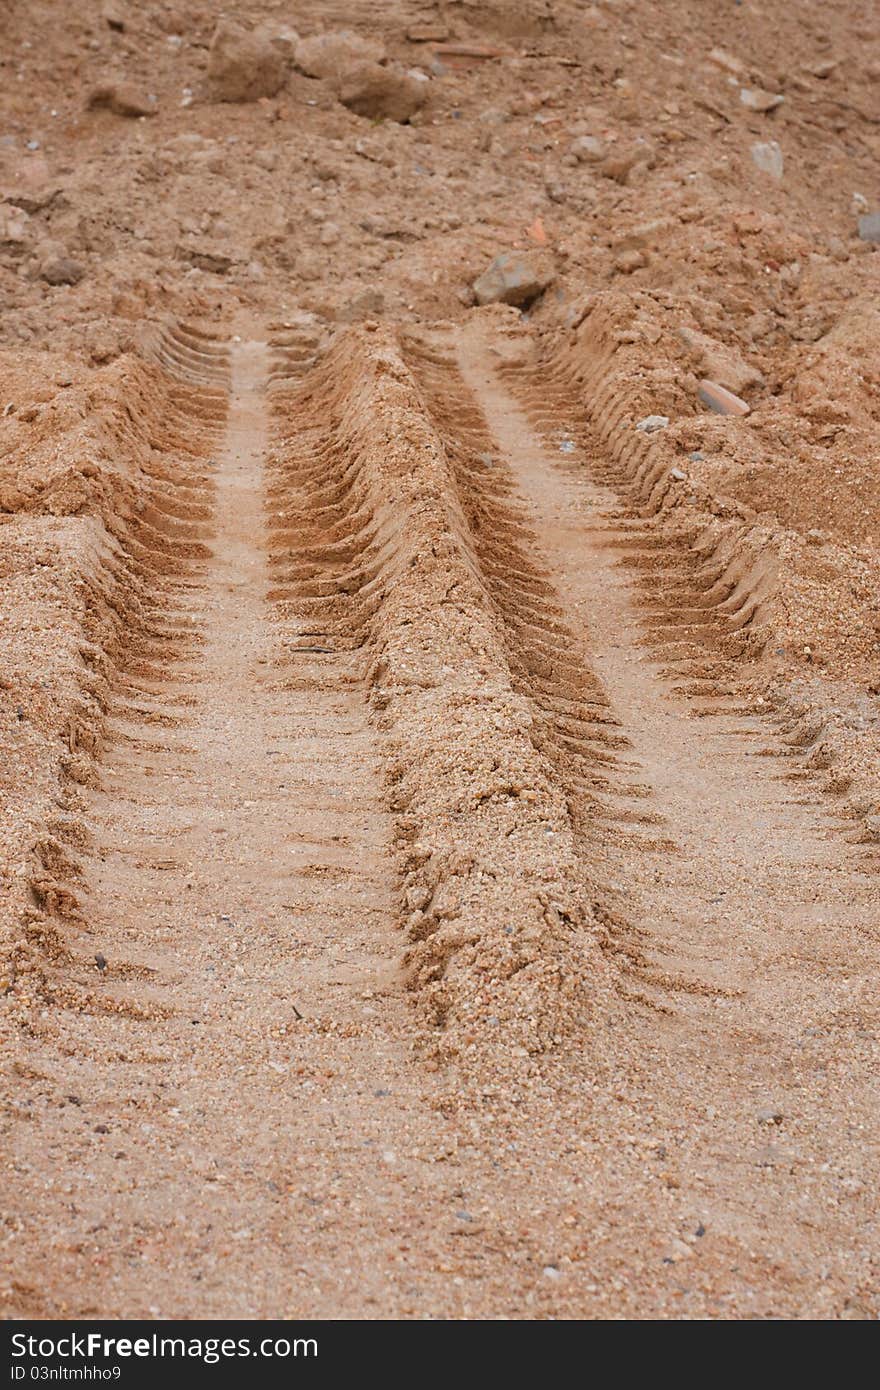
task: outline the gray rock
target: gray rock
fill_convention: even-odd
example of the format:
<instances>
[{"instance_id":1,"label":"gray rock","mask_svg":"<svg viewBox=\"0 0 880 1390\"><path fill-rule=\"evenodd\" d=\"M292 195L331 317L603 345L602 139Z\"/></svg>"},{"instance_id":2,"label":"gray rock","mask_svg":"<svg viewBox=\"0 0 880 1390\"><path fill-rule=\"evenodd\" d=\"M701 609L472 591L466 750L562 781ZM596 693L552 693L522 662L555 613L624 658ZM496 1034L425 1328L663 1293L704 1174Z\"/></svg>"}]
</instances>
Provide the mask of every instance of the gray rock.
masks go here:
<instances>
[{"instance_id":1,"label":"gray rock","mask_svg":"<svg viewBox=\"0 0 880 1390\"><path fill-rule=\"evenodd\" d=\"M552 283L555 273L552 258L546 251L506 252L496 258L487 269L473 284L474 293L478 304L501 303L522 307L529 305Z\"/></svg>"},{"instance_id":2,"label":"gray rock","mask_svg":"<svg viewBox=\"0 0 880 1390\"><path fill-rule=\"evenodd\" d=\"M645 433L652 433L667 428L670 422L668 417L661 415L650 415L639 421L635 426L636 430Z\"/></svg>"},{"instance_id":3,"label":"gray rock","mask_svg":"<svg viewBox=\"0 0 880 1390\"><path fill-rule=\"evenodd\" d=\"M880 243L880 211L866 213L858 218L858 234L862 240L874 243Z\"/></svg>"},{"instance_id":4,"label":"gray rock","mask_svg":"<svg viewBox=\"0 0 880 1390\"><path fill-rule=\"evenodd\" d=\"M740 101L747 109L761 113L767 113L775 109L784 102L784 95L777 93L773 93L760 88L749 88L743 87L740 91Z\"/></svg>"},{"instance_id":5,"label":"gray rock","mask_svg":"<svg viewBox=\"0 0 880 1390\"><path fill-rule=\"evenodd\" d=\"M607 146L599 137L587 135L575 138L569 147L569 152L579 162L596 163L602 160L607 152Z\"/></svg>"},{"instance_id":6,"label":"gray rock","mask_svg":"<svg viewBox=\"0 0 880 1390\"><path fill-rule=\"evenodd\" d=\"M774 141L767 142L757 142L751 146L751 156L753 164L762 172L777 180L781 180L784 170L784 158L778 142Z\"/></svg>"}]
</instances>

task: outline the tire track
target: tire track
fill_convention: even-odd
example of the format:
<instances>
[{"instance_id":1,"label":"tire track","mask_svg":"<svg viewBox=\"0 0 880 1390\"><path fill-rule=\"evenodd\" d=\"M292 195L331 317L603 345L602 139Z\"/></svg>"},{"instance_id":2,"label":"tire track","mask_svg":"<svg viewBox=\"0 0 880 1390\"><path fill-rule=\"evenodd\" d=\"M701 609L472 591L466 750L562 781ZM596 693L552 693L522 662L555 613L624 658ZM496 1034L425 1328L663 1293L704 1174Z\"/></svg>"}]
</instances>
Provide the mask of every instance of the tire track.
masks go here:
<instances>
[{"instance_id":1,"label":"tire track","mask_svg":"<svg viewBox=\"0 0 880 1390\"><path fill-rule=\"evenodd\" d=\"M75 973L94 980L91 1014L59 1007L30 1024L31 1043L18 1053L15 1111L31 1118L15 1126L16 1222L25 1250L0 1286L10 1314L89 1316L356 1316L454 1306L444 1272L455 1249L454 1192L442 1165L459 1145L425 1073L413 1065L413 1020L400 979L390 829L356 653L304 653L300 633L310 622L308 606L270 604L263 465L268 449L268 349L261 342L235 342L228 390L226 358L177 328L146 336L145 347L174 377L170 437L199 431L183 408L199 399L215 450L199 475L180 470L181 493L152 528L167 570L163 583L141 591L140 623L116 686L103 757L80 806L96 847L85 859ZM218 440L214 422L229 398L227 432ZM205 549L203 506L209 495L212 546Z\"/></svg>"},{"instance_id":2,"label":"tire track","mask_svg":"<svg viewBox=\"0 0 880 1390\"><path fill-rule=\"evenodd\" d=\"M643 970L639 999L653 1007L631 1009L627 1025L634 1072L646 1070L652 1081L636 1103L662 1127L680 1110L694 1116L683 1183L726 1236L779 1250L797 1248L807 1266L816 1268L829 1249L804 1214L804 1173L835 1171L841 1190L856 1195L833 1218L838 1239L851 1254L841 1255L836 1274L866 1292L871 1286L869 1226L873 1162L863 1137L876 1131L876 1079L866 1042L877 1019L873 983L879 966L875 882L819 797L806 798L759 756L767 737L766 720L712 690L683 695L667 652L645 641L641 599L623 559L631 534L618 526L619 498L606 486L604 464L583 448L561 452L559 443L573 438L571 416L544 412L545 440L540 439L498 370L512 344L478 323L456 338L460 379L447 376L445 399L470 399L483 414L501 463L510 470L523 496L563 612L585 647L676 848L672 853L609 840L601 848L601 872L613 907L638 929L641 952L655 974ZM784 1131L767 1144L754 1137L756 1125L781 1125ZM769 1188L750 1189L749 1168L770 1172ZM824 1085L816 1070L843 1083ZM703 1105L713 1123L697 1123ZM812 1041L821 1037L821 1064Z\"/></svg>"},{"instance_id":3,"label":"tire track","mask_svg":"<svg viewBox=\"0 0 880 1390\"><path fill-rule=\"evenodd\" d=\"M525 1054L582 1025L608 981L596 947L601 936L574 841L569 806L548 756L549 747L508 663L503 623L491 598L481 552L462 509L449 458L390 334L369 328L345 333L313 372L275 393L280 440L273 466L275 600L310 616L298 640L321 648L331 678L342 650L357 654L370 687L375 726L385 735L390 805L395 814L410 981L445 1053L494 1046L486 1018ZM553 701L572 704L554 683L559 652L542 650L543 634L536 631L528 652ZM517 601L520 625L528 626L529 581ZM602 750L611 737L596 722L594 741ZM583 747L576 708L571 709L578 750Z\"/></svg>"}]
</instances>

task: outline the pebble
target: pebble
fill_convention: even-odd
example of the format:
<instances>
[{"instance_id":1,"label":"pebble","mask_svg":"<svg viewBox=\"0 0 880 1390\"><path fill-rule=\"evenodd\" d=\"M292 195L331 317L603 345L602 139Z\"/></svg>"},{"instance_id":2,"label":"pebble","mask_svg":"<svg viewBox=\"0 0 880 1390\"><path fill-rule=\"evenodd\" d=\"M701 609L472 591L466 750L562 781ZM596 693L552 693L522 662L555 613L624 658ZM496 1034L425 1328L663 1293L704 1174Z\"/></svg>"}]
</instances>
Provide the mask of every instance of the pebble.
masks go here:
<instances>
[{"instance_id":1,"label":"pebble","mask_svg":"<svg viewBox=\"0 0 880 1390\"><path fill-rule=\"evenodd\" d=\"M745 66L742 61L720 48L716 47L711 50L708 56L710 61L727 72L735 76L745 75Z\"/></svg>"},{"instance_id":2,"label":"pebble","mask_svg":"<svg viewBox=\"0 0 880 1390\"><path fill-rule=\"evenodd\" d=\"M767 113L775 109L783 103L785 97L781 94L773 93L761 88L744 88L740 90L740 101L747 109L761 113Z\"/></svg>"},{"instance_id":3,"label":"pebble","mask_svg":"<svg viewBox=\"0 0 880 1390\"><path fill-rule=\"evenodd\" d=\"M670 422L669 417L662 415L649 415L638 422L635 427L637 431L645 433L652 433L667 428Z\"/></svg>"},{"instance_id":4,"label":"pebble","mask_svg":"<svg viewBox=\"0 0 880 1390\"><path fill-rule=\"evenodd\" d=\"M880 243L880 211L862 214L858 220L858 234L862 240L874 243Z\"/></svg>"},{"instance_id":5,"label":"pebble","mask_svg":"<svg viewBox=\"0 0 880 1390\"><path fill-rule=\"evenodd\" d=\"M704 378L698 385L698 396L700 401L716 414L744 416L750 413L750 407L744 400L717 383Z\"/></svg>"},{"instance_id":6,"label":"pebble","mask_svg":"<svg viewBox=\"0 0 880 1390\"><path fill-rule=\"evenodd\" d=\"M643 251L635 249L629 249L623 251L616 256L614 263L616 269L625 274L630 274L648 264L648 259Z\"/></svg>"},{"instance_id":7,"label":"pebble","mask_svg":"<svg viewBox=\"0 0 880 1390\"><path fill-rule=\"evenodd\" d=\"M777 141L757 142L751 146L751 155L752 161L756 168L777 180L781 180L784 170L784 156Z\"/></svg>"},{"instance_id":8,"label":"pebble","mask_svg":"<svg viewBox=\"0 0 880 1390\"><path fill-rule=\"evenodd\" d=\"M51 286L74 285L83 279L86 269L79 263L68 257L60 257L46 262L40 270L40 278Z\"/></svg>"},{"instance_id":9,"label":"pebble","mask_svg":"<svg viewBox=\"0 0 880 1390\"><path fill-rule=\"evenodd\" d=\"M682 470L678 468L672 468L669 473L669 477L675 481L685 481L687 477L686 473Z\"/></svg>"},{"instance_id":10,"label":"pebble","mask_svg":"<svg viewBox=\"0 0 880 1390\"><path fill-rule=\"evenodd\" d=\"M781 1125L783 1121L784 1117L783 1111L777 1106L767 1106L758 1111L756 1117L759 1124L767 1126L772 1125Z\"/></svg>"},{"instance_id":11,"label":"pebble","mask_svg":"<svg viewBox=\"0 0 880 1390\"><path fill-rule=\"evenodd\" d=\"M599 137L584 135L573 140L569 147L569 153L579 162L595 163L601 161L607 153L607 148L605 144Z\"/></svg>"}]
</instances>

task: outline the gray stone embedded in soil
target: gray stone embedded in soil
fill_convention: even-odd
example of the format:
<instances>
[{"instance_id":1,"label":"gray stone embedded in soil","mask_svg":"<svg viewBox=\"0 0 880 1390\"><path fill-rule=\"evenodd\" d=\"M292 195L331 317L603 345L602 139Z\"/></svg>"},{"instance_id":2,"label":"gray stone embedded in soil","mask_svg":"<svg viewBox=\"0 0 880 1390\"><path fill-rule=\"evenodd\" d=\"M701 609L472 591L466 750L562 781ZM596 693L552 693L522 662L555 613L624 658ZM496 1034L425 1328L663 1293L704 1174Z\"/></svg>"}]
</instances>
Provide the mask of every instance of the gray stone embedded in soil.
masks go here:
<instances>
[{"instance_id":1,"label":"gray stone embedded in soil","mask_svg":"<svg viewBox=\"0 0 880 1390\"><path fill-rule=\"evenodd\" d=\"M862 240L880 244L880 210L860 216L858 222L858 234Z\"/></svg>"},{"instance_id":2,"label":"gray stone embedded in soil","mask_svg":"<svg viewBox=\"0 0 880 1390\"><path fill-rule=\"evenodd\" d=\"M474 283L473 288L478 304L504 303L517 307L524 307L530 304L547 288L554 278L552 258L545 252L508 252L498 256Z\"/></svg>"}]
</instances>

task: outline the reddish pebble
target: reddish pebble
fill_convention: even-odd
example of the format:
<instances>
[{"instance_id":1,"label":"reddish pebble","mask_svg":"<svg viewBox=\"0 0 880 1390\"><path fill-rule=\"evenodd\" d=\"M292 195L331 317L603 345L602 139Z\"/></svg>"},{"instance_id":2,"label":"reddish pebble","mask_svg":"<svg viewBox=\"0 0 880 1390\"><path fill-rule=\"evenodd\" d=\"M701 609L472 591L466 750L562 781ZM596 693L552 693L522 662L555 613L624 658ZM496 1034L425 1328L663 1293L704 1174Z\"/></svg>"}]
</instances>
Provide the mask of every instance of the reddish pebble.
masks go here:
<instances>
[{"instance_id":1,"label":"reddish pebble","mask_svg":"<svg viewBox=\"0 0 880 1390\"><path fill-rule=\"evenodd\" d=\"M744 400L717 383L704 378L698 385L698 394L700 401L715 413L726 415L737 415L742 416L749 413L750 407Z\"/></svg>"}]
</instances>

